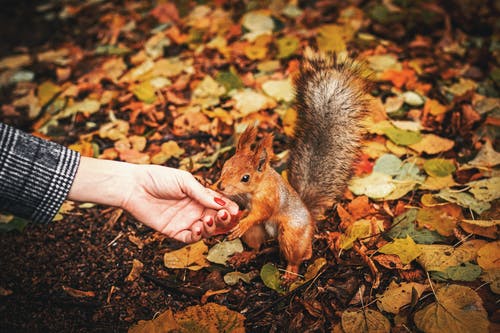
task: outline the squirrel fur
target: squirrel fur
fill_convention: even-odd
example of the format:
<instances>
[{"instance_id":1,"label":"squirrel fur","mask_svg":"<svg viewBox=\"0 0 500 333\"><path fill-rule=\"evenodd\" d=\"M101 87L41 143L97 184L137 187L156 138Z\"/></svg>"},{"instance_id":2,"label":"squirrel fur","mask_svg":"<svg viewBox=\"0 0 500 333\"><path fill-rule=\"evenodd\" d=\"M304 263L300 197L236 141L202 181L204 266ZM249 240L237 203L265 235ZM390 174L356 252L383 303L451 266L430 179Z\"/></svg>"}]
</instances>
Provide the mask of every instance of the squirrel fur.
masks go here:
<instances>
[{"instance_id":1,"label":"squirrel fur","mask_svg":"<svg viewBox=\"0 0 500 333\"><path fill-rule=\"evenodd\" d=\"M237 144L235 155L225 162L219 181L215 184L218 191L246 207L249 212L230 232L229 239L241 237L251 248L258 249L268 236L277 238L282 252L288 264L284 280L294 280L298 273L300 264L312 256L312 241L316 221L322 218L326 209L331 208L338 197L343 193L359 150L362 133L361 119L366 113L368 108L367 85L352 61L337 62L335 55L315 52L308 48L305 52L295 84L298 116L294 137L291 141L288 177L289 182L283 179L271 166L273 136L267 133L257 142L257 129L251 125L243 132Z\"/></svg>"}]
</instances>

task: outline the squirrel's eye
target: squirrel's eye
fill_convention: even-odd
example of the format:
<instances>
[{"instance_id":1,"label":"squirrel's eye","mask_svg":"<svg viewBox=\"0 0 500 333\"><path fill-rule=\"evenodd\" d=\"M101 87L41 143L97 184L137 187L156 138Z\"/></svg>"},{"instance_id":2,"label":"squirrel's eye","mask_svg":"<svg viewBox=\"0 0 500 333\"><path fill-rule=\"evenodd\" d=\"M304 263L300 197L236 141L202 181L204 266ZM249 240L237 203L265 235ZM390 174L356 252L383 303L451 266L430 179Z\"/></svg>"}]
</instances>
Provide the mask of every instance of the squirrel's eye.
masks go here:
<instances>
[{"instance_id":1,"label":"squirrel's eye","mask_svg":"<svg viewBox=\"0 0 500 333\"><path fill-rule=\"evenodd\" d=\"M241 178L241 182L248 182L250 178L250 175L246 174Z\"/></svg>"}]
</instances>

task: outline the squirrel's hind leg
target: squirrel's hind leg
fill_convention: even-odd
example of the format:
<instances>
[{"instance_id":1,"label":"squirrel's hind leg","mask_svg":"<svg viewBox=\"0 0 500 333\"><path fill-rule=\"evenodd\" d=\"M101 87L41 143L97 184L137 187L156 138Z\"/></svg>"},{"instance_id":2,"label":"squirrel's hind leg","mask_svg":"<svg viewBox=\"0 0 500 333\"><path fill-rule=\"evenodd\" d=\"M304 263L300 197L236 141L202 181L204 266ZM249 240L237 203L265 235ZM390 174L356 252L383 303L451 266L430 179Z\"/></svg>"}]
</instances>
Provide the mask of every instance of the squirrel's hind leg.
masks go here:
<instances>
[{"instance_id":1,"label":"squirrel's hind leg","mask_svg":"<svg viewBox=\"0 0 500 333\"><path fill-rule=\"evenodd\" d=\"M285 227L286 231L282 229L279 232L278 239L281 251L285 257L288 263L285 275L284 276L284 280L289 281L293 281L298 277L299 267L303 261L311 258L312 254L312 240L313 232L312 223L297 227L291 227L293 226Z\"/></svg>"}]
</instances>

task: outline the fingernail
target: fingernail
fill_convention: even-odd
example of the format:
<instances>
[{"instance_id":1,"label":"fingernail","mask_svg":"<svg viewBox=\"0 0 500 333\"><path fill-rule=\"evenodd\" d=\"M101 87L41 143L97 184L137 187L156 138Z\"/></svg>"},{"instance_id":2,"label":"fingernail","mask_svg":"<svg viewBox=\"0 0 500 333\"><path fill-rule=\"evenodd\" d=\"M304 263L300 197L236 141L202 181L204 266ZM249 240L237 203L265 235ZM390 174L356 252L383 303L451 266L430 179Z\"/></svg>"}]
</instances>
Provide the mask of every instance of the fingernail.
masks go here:
<instances>
[{"instance_id":1,"label":"fingernail","mask_svg":"<svg viewBox=\"0 0 500 333\"><path fill-rule=\"evenodd\" d=\"M228 213L225 211L224 211L221 217L224 221L225 220L228 218Z\"/></svg>"},{"instance_id":2,"label":"fingernail","mask_svg":"<svg viewBox=\"0 0 500 333\"><path fill-rule=\"evenodd\" d=\"M214 222L212 217L211 216L207 222L207 224L210 228L212 226Z\"/></svg>"},{"instance_id":3,"label":"fingernail","mask_svg":"<svg viewBox=\"0 0 500 333\"><path fill-rule=\"evenodd\" d=\"M222 206L224 206L226 203L223 199L216 197L215 196L214 200L216 203Z\"/></svg>"},{"instance_id":4,"label":"fingernail","mask_svg":"<svg viewBox=\"0 0 500 333\"><path fill-rule=\"evenodd\" d=\"M195 233L199 236L200 236L202 232L203 231L199 230Z\"/></svg>"}]
</instances>

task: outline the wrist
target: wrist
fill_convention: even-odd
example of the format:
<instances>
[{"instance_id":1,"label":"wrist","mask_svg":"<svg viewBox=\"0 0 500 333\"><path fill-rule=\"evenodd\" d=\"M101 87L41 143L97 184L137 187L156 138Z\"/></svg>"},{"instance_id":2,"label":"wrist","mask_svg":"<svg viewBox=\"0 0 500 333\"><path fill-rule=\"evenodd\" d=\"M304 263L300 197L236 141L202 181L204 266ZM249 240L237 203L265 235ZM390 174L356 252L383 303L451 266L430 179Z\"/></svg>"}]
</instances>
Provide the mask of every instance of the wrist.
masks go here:
<instances>
[{"instance_id":1,"label":"wrist","mask_svg":"<svg viewBox=\"0 0 500 333\"><path fill-rule=\"evenodd\" d=\"M136 170L138 166L133 164L114 161L82 157L82 158L67 199L83 202L89 202L119 207L123 207L134 191L135 178L137 174Z\"/></svg>"}]
</instances>

